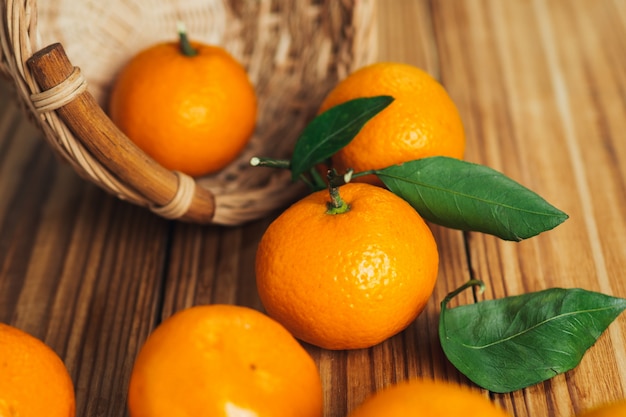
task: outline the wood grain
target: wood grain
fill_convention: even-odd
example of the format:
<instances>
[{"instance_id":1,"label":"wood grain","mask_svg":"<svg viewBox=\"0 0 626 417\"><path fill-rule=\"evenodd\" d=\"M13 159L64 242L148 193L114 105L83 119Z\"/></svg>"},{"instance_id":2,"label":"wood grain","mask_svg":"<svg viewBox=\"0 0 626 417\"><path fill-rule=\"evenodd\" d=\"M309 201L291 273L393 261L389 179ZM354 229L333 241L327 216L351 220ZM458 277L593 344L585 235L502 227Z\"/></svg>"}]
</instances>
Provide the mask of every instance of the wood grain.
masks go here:
<instances>
[{"instance_id":1,"label":"wood grain","mask_svg":"<svg viewBox=\"0 0 626 417\"><path fill-rule=\"evenodd\" d=\"M592 405L626 396L626 316L620 316L590 349L577 368L538 385L509 394L494 394L478 389L449 364L439 346L437 331L440 300L471 277L483 279L488 286L481 299L491 299L554 287L580 287L626 298L626 215L626 140L626 5L616 0L390 0L379 3L379 59L403 61L422 67L441 80L459 107L467 132L467 159L493 167L531 188L571 216L556 229L520 243L505 242L489 236L432 226L441 254L440 277L426 310L407 330L370 349L334 352L304 345L318 364L325 388L326 417L343 417L372 392L401 380L420 375L459 381L495 401L517 417L569 417ZM234 303L262 310L254 284L253 267L256 245L273 216L239 227L203 226L166 221L139 207L118 200L78 177L70 168L59 161L17 107L9 87L3 81L0 90L0 321L11 323L45 340L64 360L76 384L78 416L126 416L126 388L135 354L151 330L163 319L191 304ZM471 303L471 294L463 294L455 303Z\"/></svg>"}]
</instances>

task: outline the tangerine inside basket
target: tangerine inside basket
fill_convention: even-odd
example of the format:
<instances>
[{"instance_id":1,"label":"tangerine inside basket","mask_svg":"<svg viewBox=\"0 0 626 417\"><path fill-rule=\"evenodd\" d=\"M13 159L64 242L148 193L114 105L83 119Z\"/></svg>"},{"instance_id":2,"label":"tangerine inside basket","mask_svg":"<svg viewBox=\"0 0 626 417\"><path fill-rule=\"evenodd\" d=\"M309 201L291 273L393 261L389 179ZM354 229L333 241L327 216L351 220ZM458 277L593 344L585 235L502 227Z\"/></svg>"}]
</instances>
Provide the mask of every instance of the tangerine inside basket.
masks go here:
<instances>
[{"instance_id":1,"label":"tangerine inside basket","mask_svg":"<svg viewBox=\"0 0 626 417\"><path fill-rule=\"evenodd\" d=\"M0 69L15 85L21 103L41 128L45 138L65 161L80 175L120 198L145 207L164 217L199 223L238 225L261 217L291 202L304 191L302 184L291 182L289 171L249 166L253 155L288 159L299 134L314 115L325 94L342 78L355 69L373 61L376 55L376 29L373 25L374 0L311 0L307 1L249 0L144 0L140 1L60 0L53 2L2 0L2 52ZM259 101L258 121L254 135L248 146L236 160L219 173L194 179L166 170L136 148L112 123L104 112L110 86L121 67L138 51L154 43L176 40L178 22L184 22L190 39L223 46L244 65L255 87Z\"/></svg>"}]
</instances>

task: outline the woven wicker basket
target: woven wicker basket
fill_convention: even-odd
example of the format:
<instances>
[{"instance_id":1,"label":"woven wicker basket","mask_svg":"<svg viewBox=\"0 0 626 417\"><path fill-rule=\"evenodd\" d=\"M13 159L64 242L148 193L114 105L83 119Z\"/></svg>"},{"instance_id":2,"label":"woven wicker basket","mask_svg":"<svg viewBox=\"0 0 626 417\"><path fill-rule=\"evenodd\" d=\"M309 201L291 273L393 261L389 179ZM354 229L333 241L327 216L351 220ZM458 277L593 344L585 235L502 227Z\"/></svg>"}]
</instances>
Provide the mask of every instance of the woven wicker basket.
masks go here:
<instances>
[{"instance_id":1,"label":"woven wicker basket","mask_svg":"<svg viewBox=\"0 0 626 417\"><path fill-rule=\"evenodd\" d=\"M252 155L288 158L296 138L313 115L324 96L335 83L354 69L375 59L376 37L373 15L376 0L108 0L61 0L36 2L32 0L2 0L2 19L0 72L15 83L18 100L41 128L47 141L81 176L120 198L145 207L164 217L199 223L235 225L258 218L293 201L303 190L301 184L291 182L287 171L248 166ZM219 174L194 179L162 167L137 148L113 124L103 111L109 88L117 72L134 53L156 42L175 39L177 21L184 22L192 39L223 46L245 65L259 97L259 118L254 137L239 158Z\"/></svg>"}]
</instances>

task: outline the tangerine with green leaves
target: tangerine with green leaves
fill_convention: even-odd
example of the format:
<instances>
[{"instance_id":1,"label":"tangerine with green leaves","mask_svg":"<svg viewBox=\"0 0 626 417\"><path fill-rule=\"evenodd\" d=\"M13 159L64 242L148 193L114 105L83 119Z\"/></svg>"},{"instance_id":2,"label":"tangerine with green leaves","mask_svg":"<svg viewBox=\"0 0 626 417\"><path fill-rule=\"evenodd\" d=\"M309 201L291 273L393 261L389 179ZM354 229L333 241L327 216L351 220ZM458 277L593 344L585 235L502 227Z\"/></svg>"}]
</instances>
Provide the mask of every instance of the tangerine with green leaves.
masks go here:
<instances>
[{"instance_id":1,"label":"tangerine with green leaves","mask_svg":"<svg viewBox=\"0 0 626 417\"><path fill-rule=\"evenodd\" d=\"M0 417L73 417L75 413L75 396L73 382L63 362L56 352L42 341L18 328L0 322Z\"/></svg>"},{"instance_id":2,"label":"tangerine with green leaves","mask_svg":"<svg viewBox=\"0 0 626 417\"><path fill-rule=\"evenodd\" d=\"M434 380L423 378L415 378L391 385L373 394L349 414L349 417L405 417L409 416L464 417L510 417L512 416L497 406L479 392L458 384L442 380Z\"/></svg>"},{"instance_id":3,"label":"tangerine with green leaves","mask_svg":"<svg viewBox=\"0 0 626 417\"><path fill-rule=\"evenodd\" d=\"M416 159L432 156L445 156L462 159L465 151L465 136L463 124L457 107L443 86L434 78L426 72L412 65L393 62L379 62L361 68L350 74L331 90L320 107L320 112L353 99L384 95L393 97L394 101L367 123L348 145L331 157L333 167L342 173L349 169L359 172L382 168ZM380 185L380 180L372 174L354 180L368 182Z\"/></svg>"},{"instance_id":4,"label":"tangerine with green leaves","mask_svg":"<svg viewBox=\"0 0 626 417\"><path fill-rule=\"evenodd\" d=\"M257 100L254 87L242 65L222 47L196 42L189 42L181 30L180 42L167 42L158 44L141 51L130 60L115 79L109 103L109 114L113 122L143 151L166 168L179 171L194 177L217 172L234 160L248 143L255 129L257 112Z\"/></svg>"},{"instance_id":5,"label":"tangerine with green leaves","mask_svg":"<svg viewBox=\"0 0 626 417\"><path fill-rule=\"evenodd\" d=\"M237 416L274 417L322 417L322 392L321 379L314 361L293 336L277 322L257 310L241 306L216 304L191 307L179 311L162 322L149 336L137 355L131 375L128 394L128 406L132 417L167 417L200 416L228 417Z\"/></svg>"},{"instance_id":6,"label":"tangerine with green leaves","mask_svg":"<svg viewBox=\"0 0 626 417\"><path fill-rule=\"evenodd\" d=\"M407 202L389 191L369 184L348 183L329 195L327 190L315 192L295 203L274 220L266 230L259 243L256 259L256 277L259 296L268 314L281 323L299 339L326 349L355 349L373 346L405 329L424 309L434 288L438 270L438 253L435 240L427 224Z\"/></svg>"}]
</instances>

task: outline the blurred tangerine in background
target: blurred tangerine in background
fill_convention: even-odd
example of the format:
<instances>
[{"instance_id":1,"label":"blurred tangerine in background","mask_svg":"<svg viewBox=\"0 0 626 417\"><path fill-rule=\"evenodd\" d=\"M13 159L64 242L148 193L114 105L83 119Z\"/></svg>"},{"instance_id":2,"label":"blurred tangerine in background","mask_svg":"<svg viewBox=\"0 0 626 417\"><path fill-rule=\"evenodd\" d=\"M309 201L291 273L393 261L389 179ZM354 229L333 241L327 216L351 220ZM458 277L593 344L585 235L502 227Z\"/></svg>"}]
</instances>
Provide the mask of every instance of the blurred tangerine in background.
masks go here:
<instances>
[{"instance_id":1,"label":"blurred tangerine in background","mask_svg":"<svg viewBox=\"0 0 626 417\"><path fill-rule=\"evenodd\" d=\"M42 341L27 333L15 327L0 322L0 417L73 417L75 413L75 394L72 380L62 360L51 348Z\"/></svg>"}]
</instances>

